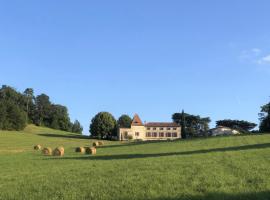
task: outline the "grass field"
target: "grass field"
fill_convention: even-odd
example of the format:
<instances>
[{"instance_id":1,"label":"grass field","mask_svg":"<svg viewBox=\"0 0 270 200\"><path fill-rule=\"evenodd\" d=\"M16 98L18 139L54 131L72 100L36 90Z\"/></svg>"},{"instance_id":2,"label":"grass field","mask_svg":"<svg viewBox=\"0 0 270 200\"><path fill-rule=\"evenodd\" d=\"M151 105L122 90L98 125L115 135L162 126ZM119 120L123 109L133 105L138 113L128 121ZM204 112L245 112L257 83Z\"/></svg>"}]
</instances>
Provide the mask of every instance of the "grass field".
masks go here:
<instances>
[{"instance_id":1,"label":"grass field","mask_svg":"<svg viewBox=\"0 0 270 200\"><path fill-rule=\"evenodd\" d=\"M0 132L0 200L19 199L36 199L40 200L59 199L91 199L99 200L104 199L112 200L137 199L166 200L187 199L194 200L207 199L230 200L241 199L245 200L252 199L258 200L262 199L266 200L270 199L270 135L222 137L169 142L137 143L106 142L104 147L99 148L96 156L82 155L74 153L74 147L90 145L93 141L85 137L78 137L69 133L32 126L28 126L24 132ZM35 144L52 147L64 146L66 152L63 158L46 157L32 149Z\"/></svg>"}]
</instances>

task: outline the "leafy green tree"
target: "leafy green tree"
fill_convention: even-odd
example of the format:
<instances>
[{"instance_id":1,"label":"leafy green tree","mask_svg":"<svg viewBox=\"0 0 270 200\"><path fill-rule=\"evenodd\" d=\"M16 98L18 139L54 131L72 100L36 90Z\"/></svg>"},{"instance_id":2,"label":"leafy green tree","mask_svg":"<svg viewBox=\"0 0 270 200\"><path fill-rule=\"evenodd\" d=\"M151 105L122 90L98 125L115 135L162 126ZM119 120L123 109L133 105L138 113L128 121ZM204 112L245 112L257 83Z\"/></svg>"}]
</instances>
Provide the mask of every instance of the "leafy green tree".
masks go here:
<instances>
[{"instance_id":1,"label":"leafy green tree","mask_svg":"<svg viewBox=\"0 0 270 200\"><path fill-rule=\"evenodd\" d=\"M70 120L68 112L68 109L64 106L60 105L56 105L54 104L50 106L50 112L48 122L49 120L49 127L56 129L62 130L65 131L69 131L71 127L70 126L71 123Z\"/></svg>"},{"instance_id":2,"label":"leafy green tree","mask_svg":"<svg viewBox=\"0 0 270 200\"><path fill-rule=\"evenodd\" d=\"M117 122L116 121L112 114L111 114L107 112L99 112L91 121L91 123L89 132L90 132L92 136L100 138L110 138L115 134Z\"/></svg>"},{"instance_id":3,"label":"leafy green tree","mask_svg":"<svg viewBox=\"0 0 270 200\"><path fill-rule=\"evenodd\" d=\"M131 126L132 120L130 116L123 114L125 115L120 116L117 122L118 126L122 128L130 128Z\"/></svg>"},{"instance_id":4,"label":"leafy green tree","mask_svg":"<svg viewBox=\"0 0 270 200\"><path fill-rule=\"evenodd\" d=\"M7 130L23 130L27 123L26 118L26 113L24 110L24 99L23 95L18 92L14 89L8 86L5 85L4 84L0 90L0 129Z\"/></svg>"},{"instance_id":5,"label":"leafy green tree","mask_svg":"<svg viewBox=\"0 0 270 200\"><path fill-rule=\"evenodd\" d=\"M42 126L43 125L48 127L52 124L52 120L50 119L51 113L51 106L52 106L49 98L50 97L45 94L41 94L36 97L36 107L35 120L34 120L36 125Z\"/></svg>"},{"instance_id":6,"label":"leafy green tree","mask_svg":"<svg viewBox=\"0 0 270 200\"><path fill-rule=\"evenodd\" d=\"M74 120L76 121L72 124L72 130L70 130L74 133L82 134L83 128L78 120Z\"/></svg>"},{"instance_id":7,"label":"leafy green tree","mask_svg":"<svg viewBox=\"0 0 270 200\"><path fill-rule=\"evenodd\" d=\"M216 125L219 126L223 126L238 130L239 131L243 133L247 133L249 132L257 126L257 124L250 122L242 120L234 120L227 119L223 120L220 120L216 122Z\"/></svg>"},{"instance_id":8,"label":"leafy green tree","mask_svg":"<svg viewBox=\"0 0 270 200\"><path fill-rule=\"evenodd\" d=\"M262 106L261 109L261 113L259 113L260 119L260 128L259 126L260 132L270 132L270 102L267 104Z\"/></svg>"},{"instance_id":9,"label":"leafy green tree","mask_svg":"<svg viewBox=\"0 0 270 200\"><path fill-rule=\"evenodd\" d=\"M5 130L18 130L16 131L22 130L24 129L27 123L26 119L26 115L27 115L19 106L11 102L9 102L6 104L7 108L7 122L8 126L3 128L7 129Z\"/></svg>"},{"instance_id":10,"label":"leafy green tree","mask_svg":"<svg viewBox=\"0 0 270 200\"><path fill-rule=\"evenodd\" d=\"M13 88L5 85L4 84L0 90L0 100L5 100L7 102L12 102L19 106L21 109L26 110L25 107L25 97L20 93L18 92Z\"/></svg>"}]
</instances>

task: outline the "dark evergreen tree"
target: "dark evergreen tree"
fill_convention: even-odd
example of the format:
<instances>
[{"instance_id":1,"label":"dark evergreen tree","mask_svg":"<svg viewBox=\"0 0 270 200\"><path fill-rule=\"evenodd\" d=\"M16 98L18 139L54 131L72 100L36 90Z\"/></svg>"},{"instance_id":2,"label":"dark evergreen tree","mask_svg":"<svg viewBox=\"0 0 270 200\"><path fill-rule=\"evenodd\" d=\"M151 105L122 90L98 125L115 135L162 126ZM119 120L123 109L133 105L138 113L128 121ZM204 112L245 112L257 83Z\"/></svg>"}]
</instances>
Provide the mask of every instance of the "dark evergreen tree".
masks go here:
<instances>
[{"instance_id":1,"label":"dark evergreen tree","mask_svg":"<svg viewBox=\"0 0 270 200\"><path fill-rule=\"evenodd\" d=\"M181 125L181 135L183 139L186 139L186 123L184 110L182 110L181 119L181 123L180 121Z\"/></svg>"},{"instance_id":2,"label":"dark evergreen tree","mask_svg":"<svg viewBox=\"0 0 270 200\"><path fill-rule=\"evenodd\" d=\"M183 113L174 113L172 117L173 121L177 123L182 126L183 120L184 118L185 122L185 133L184 137L190 137L194 136L205 135L209 129L209 124L211 121L209 117L205 118L202 118L198 115L192 115L187 113L181 112Z\"/></svg>"}]
</instances>

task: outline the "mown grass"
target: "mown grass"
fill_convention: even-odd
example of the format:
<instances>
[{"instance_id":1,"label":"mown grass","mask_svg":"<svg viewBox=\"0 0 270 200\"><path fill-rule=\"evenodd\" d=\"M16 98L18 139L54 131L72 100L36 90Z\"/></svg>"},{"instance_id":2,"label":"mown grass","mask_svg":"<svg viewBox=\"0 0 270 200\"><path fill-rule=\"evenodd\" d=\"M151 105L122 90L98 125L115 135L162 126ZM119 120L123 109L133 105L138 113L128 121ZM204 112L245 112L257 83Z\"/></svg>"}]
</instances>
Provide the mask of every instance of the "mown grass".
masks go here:
<instances>
[{"instance_id":1,"label":"mown grass","mask_svg":"<svg viewBox=\"0 0 270 200\"><path fill-rule=\"evenodd\" d=\"M74 153L74 148L80 146L89 146L93 141L85 137L78 137L73 134L33 126L29 126L24 132L0 132L0 199L6 200L11 199L47 199L106 199L111 200L138 199L165 200L188 199L192 200L207 199L226 199L230 200L241 199L270 199L270 135L224 137L168 142L134 143L106 142L104 147L99 148L96 156L81 155ZM46 157L32 149L35 144L52 147L65 146L65 156L62 158Z\"/></svg>"}]
</instances>

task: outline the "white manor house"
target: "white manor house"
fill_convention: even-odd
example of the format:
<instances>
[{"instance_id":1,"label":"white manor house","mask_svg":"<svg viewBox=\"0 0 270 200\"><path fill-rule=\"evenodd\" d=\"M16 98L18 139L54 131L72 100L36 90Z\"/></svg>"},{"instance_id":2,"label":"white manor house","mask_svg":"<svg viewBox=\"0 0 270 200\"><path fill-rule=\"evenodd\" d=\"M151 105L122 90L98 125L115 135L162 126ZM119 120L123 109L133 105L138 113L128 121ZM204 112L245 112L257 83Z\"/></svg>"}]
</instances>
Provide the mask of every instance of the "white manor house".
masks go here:
<instances>
[{"instance_id":1,"label":"white manor house","mask_svg":"<svg viewBox=\"0 0 270 200\"><path fill-rule=\"evenodd\" d=\"M143 124L140 118L137 114L135 114L131 124L131 128L119 128L118 133L118 139L122 141L131 139L136 140L168 140L168 139L172 140L177 139L181 139L181 126L176 123L172 122L151 122Z\"/></svg>"}]
</instances>

